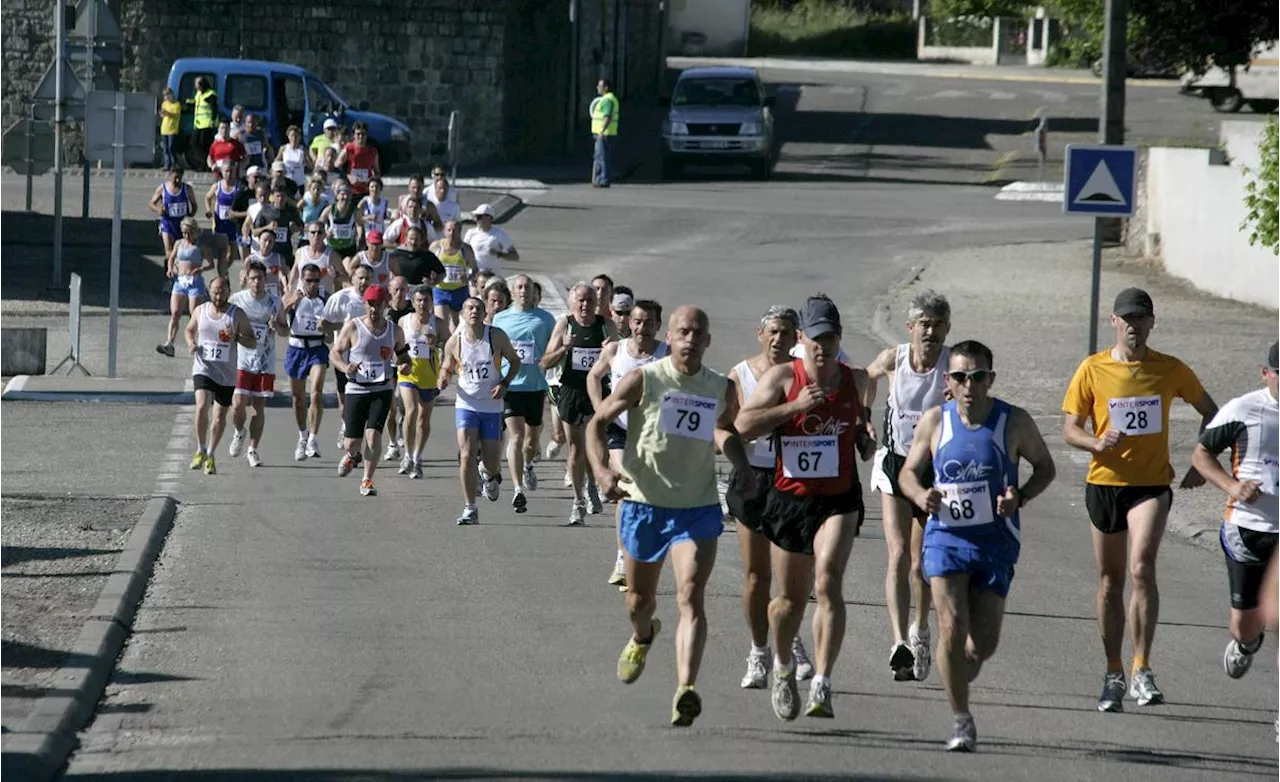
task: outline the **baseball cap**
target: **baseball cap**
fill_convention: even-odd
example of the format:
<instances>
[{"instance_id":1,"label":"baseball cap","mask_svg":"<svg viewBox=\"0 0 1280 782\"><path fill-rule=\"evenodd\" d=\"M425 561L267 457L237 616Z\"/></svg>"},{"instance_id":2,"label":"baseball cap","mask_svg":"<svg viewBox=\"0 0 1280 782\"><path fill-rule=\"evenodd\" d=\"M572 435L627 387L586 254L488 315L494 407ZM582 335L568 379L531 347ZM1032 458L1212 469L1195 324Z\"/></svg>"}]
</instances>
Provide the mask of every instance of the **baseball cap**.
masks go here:
<instances>
[{"instance_id":1,"label":"baseball cap","mask_svg":"<svg viewBox=\"0 0 1280 782\"><path fill-rule=\"evenodd\" d=\"M625 293L615 294L611 302L611 310L615 312L624 312L633 309L635 302L633 296Z\"/></svg>"},{"instance_id":2,"label":"baseball cap","mask_svg":"<svg viewBox=\"0 0 1280 782\"><path fill-rule=\"evenodd\" d=\"M375 229L367 232L365 236L366 243L370 245L381 245L384 241L382 231Z\"/></svg>"},{"instance_id":3,"label":"baseball cap","mask_svg":"<svg viewBox=\"0 0 1280 782\"><path fill-rule=\"evenodd\" d=\"M262 167L255 165L249 167L246 171L246 177L257 176L262 175Z\"/></svg>"},{"instance_id":4,"label":"baseball cap","mask_svg":"<svg viewBox=\"0 0 1280 782\"><path fill-rule=\"evenodd\" d=\"M387 289L380 285L372 285L363 293L363 301L371 303L379 303L388 300L389 296Z\"/></svg>"},{"instance_id":5,"label":"baseball cap","mask_svg":"<svg viewBox=\"0 0 1280 782\"><path fill-rule=\"evenodd\" d=\"M323 124L323 129L327 130L339 127L339 123L333 118L327 118Z\"/></svg>"},{"instance_id":6,"label":"baseball cap","mask_svg":"<svg viewBox=\"0 0 1280 782\"><path fill-rule=\"evenodd\" d=\"M811 339L815 339L827 333L842 333L842 328L838 308L831 300L821 297L812 297L807 300L801 318L801 326L803 333Z\"/></svg>"},{"instance_id":7,"label":"baseball cap","mask_svg":"<svg viewBox=\"0 0 1280 782\"><path fill-rule=\"evenodd\" d=\"M283 172L287 170L286 166L283 161L277 161L272 164L271 169L272 172Z\"/></svg>"},{"instance_id":8,"label":"baseball cap","mask_svg":"<svg viewBox=\"0 0 1280 782\"><path fill-rule=\"evenodd\" d=\"M1273 343L1273 344L1270 348L1268 355L1267 367L1273 371L1280 370L1280 342Z\"/></svg>"},{"instance_id":9,"label":"baseball cap","mask_svg":"<svg viewBox=\"0 0 1280 782\"><path fill-rule=\"evenodd\" d=\"M1113 308L1113 313L1118 316L1123 317L1131 315L1143 315L1150 316L1154 315L1154 308L1152 300L1147 292L1139 288L1127 288L1117 294Z\"/></svg>"},{"instance_id":10,"label":"baseball cap","mask_svg":"<svg viewBox=\"0 0 1280 782\"><path fill-rule=\"evenodd\" d=\"M481 204L471 211L474 217L484 216L488 216L492 217L494 213L490 204Z\"/></svg>"}]
</instances>

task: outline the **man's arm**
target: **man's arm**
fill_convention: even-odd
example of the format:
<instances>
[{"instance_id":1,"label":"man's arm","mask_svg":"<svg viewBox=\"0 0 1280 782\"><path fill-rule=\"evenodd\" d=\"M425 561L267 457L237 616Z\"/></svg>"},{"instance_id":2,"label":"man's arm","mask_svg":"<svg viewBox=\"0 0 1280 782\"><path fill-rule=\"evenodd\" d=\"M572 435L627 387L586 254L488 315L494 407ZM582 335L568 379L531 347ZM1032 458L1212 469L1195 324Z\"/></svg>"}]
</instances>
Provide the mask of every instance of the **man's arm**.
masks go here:
<instances>
[{"instance_id":1,"label":"man's arm","mask_svg":"<svg viewBox=\"0 0 1280 782\"><path fill-rule=\"evenodd\" d=\"M1011 407L1009 422L1012 445L1012 457L1016 463L1018 459L1025 459L1032 465L1033 473L1021 487L1006 487L1002 495L997 501L997 514L1008 517L1044 491L1056 476L1056 467L1042 435L1032 417L1023 408Z\"/></svg>"},{"instance_id":2,"label":"man's arm","mask_svg":"<svg viewBox=\"0 0 1280 782\"><path fill-rule=\"evenodd\" d=\"M249 349L255 349L257 346L257 339L254 333L252 325L244 311L237 308L233 321L236 341L242 346Z\"/></svg>"},{"instance_id":3,"label":"man's arm","mask_svg":"<svg viewBox=\"0 0 1280 782\"><path fill-rule=\"evenodd\" d=\"M607 319L604 320L605 328L605 338L603 344L606 345L616 343L619 339L618 329L612 320Z\"/></svg>"},{"instance_id":4,"label":"man's arm","mask_svg":"<svg viewBox=\"0 0 1280 782\"><path fill-rule=\"evenodd\" d=\"M522 364L521 360L506 332L499 328L490 327L490 332L494 346L501 357L507 361L508 366L506 372L499 382L504 389L509 386L511 382L520 371Z\"/></svg>"},{"instance_id":5,"label":"man's arm","mask_svg":"<svg viewBox=\"0 0 1280 782\"><path fill-rule=\"evenodd\" d=\"M804 396L788 404L779 404L784 400L788 385L792 380L794 375L789 364L772 367L761 377L753 393L738 413L735 420L735 428L740 436L747 439L754 439L772 432L793 416L802 411L798 404Z\"/></svg>"},{"instance_id":6,"label":"man's arm","mask_svg":"<svg viewBox=\"0 0 1280 782\"><path fill-rule=\"evenodd\" d=\"M593 409L598 409L604 400L603 389L604 378L609 374L612 360L616 354L618 347L621 343L616 342L605 345L599 358L588 374L586 382L588 395L592 403Z\"/></svg>"},{"instance_id":7,"label":"man's arm","mask_svg":"<svg viewBox=\"0 0 1280 782\"><path fill-rule=\"evenodd\" d=\"M1089 416L1068 414L1064 418L1062 436L1065 443L1078 449L1091 453L1100 453L1116 446L1123 436L1122 432L1112 429L1107 430L1102 437L1095 437L1086 430L1085 426Z\"/></svg>"},{"instance_id":8,"label":"man's arm","mask_svg":"<svg viewBox=\"0 0 1280 782\"><path fill-rule=\"evenodd\" d=\"M343 326L331 349L330 360L336 372L340 372L350 375L353 366L346 360L345 355L352 347L355 328L353 322L347 322Z\"/></svg>"},{"instance_id":9,"label":"man's arm","mask_svg":"<svg viewBox=\"0 0 1280 782\"><path fill-rule=\"evenodd\" d=\"M868 381L862 396L863 407L870 411L874 404L877 392L878 382L881 378L889 377L896 369L896 361L897 351L895 347L883 349L865 369Z\"/></svg>"},{"instance_id":10,"label":"man's arm","mask_svg":"<svg viewBox=\"0 0 1280 782\"><path fill-rule=\"evenodd\" d=\"M727 381L724 404L716 423L714 434L715 445L726 457L740 474L750 472L750 465L743 440L734 426L739 410L737 384L731 376Z\"/></svg>"},{"instance_id":11,"label":"man's arm","mask_svg":"<svg viewBox=\"0 0 1280 782\"><path fill-rule=\"evenodd\" d=\"M855 444L863 461L867 461L874 455L877 443L871 418L871 409L869 405L864 405L862 412L865 417L858 428L855 437ZM864 368L856 367L851 369L855 385L855 389L860 399L866 397L872 382L868 373ZM873 390L870 395L874 396Z\"/></svg>"},{"instance_id":12,"label":"man's arm","mask_svg":"<svg viewBox=\"0 0 1280 782\"><path fill-rule=\"evenodd\" d=\"M406 375L412 372L412 361L410 355L410 349L407 343L403 328L398 324L393 324L394 332L394 352L397 359L397 368L400 373Z\"/></svg>"},{"instance_id":13,"label":"man's arm","mask_svg":"<svg viewBox=\"0 0 1280 782\"><path fill-rule=\"evenodd\" d=\"M624 498L627 494L618 486L622 477L611 469L606 448L606 428L621 412L638 406L643 396L643 372L628 372L596 411L587 424L586 441L589 464L599 486L604 489L604 493L614 499Z\"/></svg>"},{"instance_id":14,"label":"man's arm","mask_svg":"<svg viewBox=\"0 0 1280 782\"><path fill-rule=\"evenodd\" d=\"M439 373L438 388L442 391L448 386L456 369L458 361L457 357L458 349L457 350L460 328L449 337L444 347L442 365Z\"/></svg>"},{"instance_id":15,"label":"man's arm","mask_svg":"<svg viewBox=\"0 0 1280 782\"><path fill-rule=\"evenodd\" d=\"M279 336L286 337L290 336L290 331L285 308L281 305L273 318L274 329Z\"/></svg>"},{"instance_id":16,"label":"man's arm","mask_svg":"<svg viewBox=\"0 0 1280 782\"><path fill-rule=\"evenodd\" d=\"M198 306L189 319L185 331L185 337L189 353L194 355L197 351L198 347L197 342L199 323L203 306Z\"/></svg>"},{"instance_id":17,"label":"man's arm","mask_svg":"<svg viewBox=\"0 0 1280 782\"><path fill-rule=\"evenodd\" d=\"M215 203L215 191L219 186L218 181L215 181L206 192L205 197L205 203L206 209L205 214L206 218L210 218L214 216Z\"/></svg>"},{"instance_id":18,"label":"man's arm","mask_svg":"<svg viewBox=\"0 0 1280 782\"><path fill-rule=\"evenodd\" d=\"M539 363L543 370L550 369L562 360L568 349L566 337L567 329L567 316L562 316L557 321L546 351Z\"/></svg>"},{"instance_id":19,"label":"man's arm","mask_svg":"<svg viewBox=\"0 0 1280 782\"><path fill-rule=\"evenodd\" d=\"M163 197L162 193L164 186L162 183L155 191L148 205L149 209L158 216L163 216Z\"/></svg>"},{"instance_id":20,"label":"man's arm","mask_svg":"<svg viewBox=\"0 0 1280 782\"><path fill-rule=\"evenodd\" d=\"M940 506L941 494L936 488L925 489L919 478L932 463L933 453L933 439L940 424L942 412L941 407L929 409L923 414L915 430L913 441L898 478L903 497L929 513L936 513Z\"/></svg>"},{"instance_id":21,"label":"man's arm","mask_svg":"<svg viewBox=\"0 0 1280 782\"><path fill-rule=\"evenodd\" d=\"M1246 429L1246 424L1234 412L1232 403L1228 403L1227 407L1211 421L1201 434L1192 454L1192 467L1205 480L1239 502L1250 504L1257 499L1261 484L1256 480L1240 480L1221 466L1217 456L1237 442Z\"/></svg>"},{"instance_id":22,"label":"man's arm","mask_svg":"<svg viewBox=\"0 0 1280 782\"><path fill-rule=\"evenodd\" d=\"M1188 400L1202 417L1200 432L1203 433L1218 411L1217 405L1205 389L1200 388L1200 394L1194 401ZM1180 488L1195 488L1204 484L1206 479L1199 471L1194 462L1179 484Z\"/></svg>"}]
</instances>

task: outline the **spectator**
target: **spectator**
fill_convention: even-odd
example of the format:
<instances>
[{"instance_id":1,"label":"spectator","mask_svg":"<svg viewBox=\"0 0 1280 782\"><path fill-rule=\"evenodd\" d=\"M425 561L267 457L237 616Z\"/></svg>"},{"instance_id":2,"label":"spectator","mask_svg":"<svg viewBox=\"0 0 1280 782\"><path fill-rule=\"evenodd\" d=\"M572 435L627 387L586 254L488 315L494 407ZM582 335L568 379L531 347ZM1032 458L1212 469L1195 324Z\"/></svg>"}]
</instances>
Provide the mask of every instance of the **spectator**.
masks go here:
<instances>
[{"instance_id":1,"label":"spectator","mask_svg":"<svg viewBox=\"0 0 1280 782\"><path fill-rule=\"evenodd\" d=\"M160 127L163 155L163 165L166 171L178 165L176 154L176 141L180 126L181 104L176 101L173 91L169 88L164 88L160 109L161 120Z\"/></svg>"}]
</instances>

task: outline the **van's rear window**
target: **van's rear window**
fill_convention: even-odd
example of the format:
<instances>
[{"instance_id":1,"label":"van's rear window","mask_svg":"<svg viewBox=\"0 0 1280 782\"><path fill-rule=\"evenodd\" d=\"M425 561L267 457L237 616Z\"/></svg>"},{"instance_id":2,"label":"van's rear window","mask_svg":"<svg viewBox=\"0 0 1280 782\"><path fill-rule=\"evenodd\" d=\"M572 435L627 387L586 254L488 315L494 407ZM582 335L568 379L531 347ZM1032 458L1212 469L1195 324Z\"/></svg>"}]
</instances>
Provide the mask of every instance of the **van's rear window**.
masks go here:
<instances>
[{"instance_id":1,"label":"van's rear window","mask_svg":"<svg viewBox=\"0 0 1280 782\"><path fill-rule=\"evenodd\" d=\"M229 106L242 105L246 111L254 112L265 111L268 105L268 91L266 78L258 75L228 74L225 83L225 104Z\"/></svg>"}]
</instances>

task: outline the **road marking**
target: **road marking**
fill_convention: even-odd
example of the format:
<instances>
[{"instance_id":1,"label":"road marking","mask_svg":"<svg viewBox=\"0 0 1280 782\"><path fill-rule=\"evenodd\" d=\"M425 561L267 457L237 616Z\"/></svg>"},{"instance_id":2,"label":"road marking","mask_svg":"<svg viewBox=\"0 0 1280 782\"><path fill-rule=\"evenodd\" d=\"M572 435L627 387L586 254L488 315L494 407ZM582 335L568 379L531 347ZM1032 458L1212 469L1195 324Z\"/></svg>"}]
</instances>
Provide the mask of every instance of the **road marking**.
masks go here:
<instances>
[{"instance_id":1,"label":"road marking","mask_svg":"<svg viewBox=\"0 0 1280 782\"><path fill-rule=\"evenodd\" d=\"M13 377L5 387L3 392L0 396L6 395L12 392L21 392L25 387L29 377L28 375L19 375Z\"/></svg>"},{"instance_id":2,"label":"road marking","mask_svg":"<svg viewBox=\"0 0 1280 782\"><path fill-rule=\"evenodd\" d=\"M859 92L861 88L853 86L842 85L831 88L831 93L839 95L855 94Z\"/></svg>"},{"instance_id":3,"label":"road marking","mask_svg":"<svg viewBox=\"0 0 1280 782\"><path fill-rule=\"evenodd\" d=\"M1063 197L1063 184L1059 182L1039 182L1017 181L1004 186L995 196L995 200L1014 201L1062 202Z\"/></svg>"},{"instance_id":4,"label":"road marking","mask_svg":"<svg viewBox=\"0 0 1280 782\"><path fill-rule=\"evenodd\" d=\"M1058 91L1032 90L1031 92L1047 102L1056 103L1066 103L1070 97L1066 94Z\"/></svg>"},{"instance_id":5,"label":"road marking","mask_svg":"<svg viewBox=\"0 0 1280 782\"><path fill-rule=\"evenodd\" d=\"M988 97L992 100L1012 100L1017 97L1016 93L1000 91L991 91Z\"/></svg>"},{"instance_id":6,"label":"road marking","mask_svg":"<svg viewBox=\"0 0 1280 782\"><path fill-rule=\"evenodd\" d=\"M942 90L933 95L920 99L939 98L962 98L975 97L975 94L970 92L959 90Z\"/></svg>"}]
</instances>

